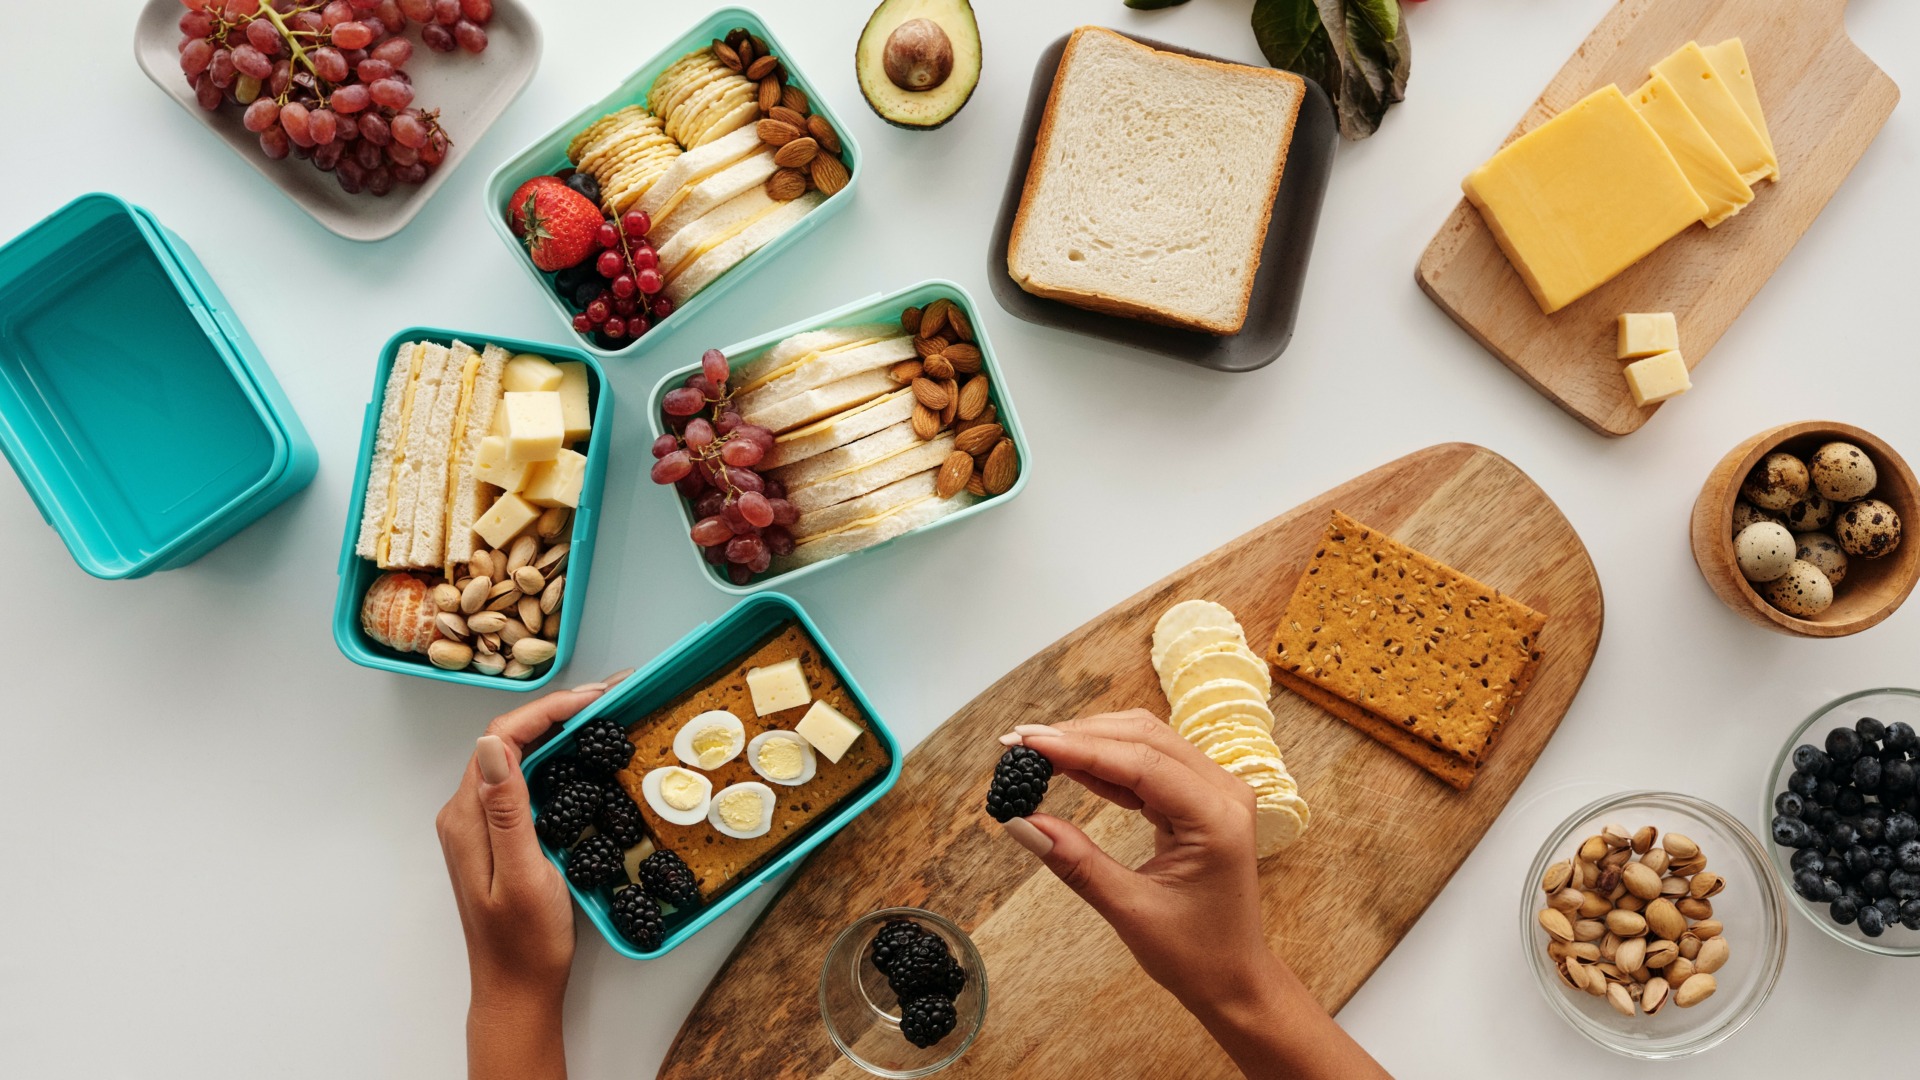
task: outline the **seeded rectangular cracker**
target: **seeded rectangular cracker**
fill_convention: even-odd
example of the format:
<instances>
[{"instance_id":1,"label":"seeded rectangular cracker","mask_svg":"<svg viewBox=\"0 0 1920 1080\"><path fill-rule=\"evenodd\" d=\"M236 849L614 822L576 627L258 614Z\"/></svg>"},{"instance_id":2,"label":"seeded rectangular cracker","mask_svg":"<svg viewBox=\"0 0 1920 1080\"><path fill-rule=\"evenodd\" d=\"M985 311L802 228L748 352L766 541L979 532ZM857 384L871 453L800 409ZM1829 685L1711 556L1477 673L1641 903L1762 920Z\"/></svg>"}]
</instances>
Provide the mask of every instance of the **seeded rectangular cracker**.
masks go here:
<instances>
[{"instance_id":1,"label":"seeded rectangular cracker","mask_svg":"<svg viewBox=\"0 0 1920 1080\"><path fill-rule=\"evenodd\" d=\"M1539 657L1536 645L1546 617L1498 591L1336 511L1298 584L1268 654L1279 682L1409 758L1458 789L1468 786L1532 681Z\"/></svg>"},{"instance_id":2,"label":"seeded rectangular cracker","mask_svg":"<svg viewBox=\"0 0 1920 1080\"><path fill-rule=\"evenodd\" d=\"M888 751L819 649L796 622L764 639L722 671L680 695L635 724L627 732L636 754L616 778L638 805L655 845L678 853L694 873L703 900L710 900L779 852L814 822L831 814L850 795L889 767ZM674 737L687 720L705 711L722 708L742 720L747 741L768 730L792 730L805 711L805 706L758 717L745 681L745 672L798 656L817 701L824 701L867 730L837 763L818 755L816 778L798 787L768 784L777 797L770 832L746 841L722 835L704 819L691 826L674 825L655 814L644 798L640 781L650 769L681 764L673 752ZM765 782L750 768L745 751L717 769L705 772L716 792L743 781Z\"/></svg>"}]
</instances>

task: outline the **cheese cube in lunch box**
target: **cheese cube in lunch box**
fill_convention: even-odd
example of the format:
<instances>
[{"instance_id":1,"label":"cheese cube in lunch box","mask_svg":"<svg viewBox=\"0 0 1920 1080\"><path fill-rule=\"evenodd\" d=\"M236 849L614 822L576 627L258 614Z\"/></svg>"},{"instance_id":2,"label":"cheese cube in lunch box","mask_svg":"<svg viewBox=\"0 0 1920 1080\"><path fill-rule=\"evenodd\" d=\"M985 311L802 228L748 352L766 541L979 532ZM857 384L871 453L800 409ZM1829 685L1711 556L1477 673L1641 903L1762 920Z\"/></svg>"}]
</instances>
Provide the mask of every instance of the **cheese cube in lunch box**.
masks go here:
<instances>
[{"instance_id":1,"label":"cheese cube in lunch box","mask_svg":"<svg viewBox=\"0 0 1920 1080\"><path fill-rule=\"evenodd\" d=\"M585 604L594 549L599 506L612 440L614 398L612 387L595 359L569 346L532 342L498 335L413 327L392 335L377 358L339 560L333 632L337 647L353 663L379 670L500 690L523 692L543 688L569 662ZM542 398L541 438L553 444L545 462L512 462L505 406L494 409L493 433L480 439L474 460L473 477L484 483L520 491L486 492L474 508L475 529L482 544L504 549L518 537L525 538L550 506L575 505L569 531L556 540L569 544L559 607L540 613L547 624L558 618L558 631L550 631L555 653L528 678L515 679L474 669L448 670L436 666L421 652L402 653L373 640L361 625L362 602L370 586L385 573L373 560L356 555L388 378L405 344L420 343L450 348L456 340L481 352L488 346L547 359L557 370L576 366L584 385L590 419L586 437L571 450L558 448L563 426L563 390L502 392L502 397ZM550 476L536 491L532 486L545 466ZM522 365L523 374L540 368Z\"/></svg>"},{"instance_id":2,"label":"cheese cube in lunch box","mask_svg":"<svg viewBox=\"0 0 1920 1080\"><path fill-rule=\"evenodd\" d=\"M145 210L110 194L81 195L0 248L0 445L41 513L86 573L104 579L135 578L193 562L308 484L318 465L314 446L262 355L191 248ZM112 325L138 328L131 335L105 332Z\"/></svg>"}]
</instances>

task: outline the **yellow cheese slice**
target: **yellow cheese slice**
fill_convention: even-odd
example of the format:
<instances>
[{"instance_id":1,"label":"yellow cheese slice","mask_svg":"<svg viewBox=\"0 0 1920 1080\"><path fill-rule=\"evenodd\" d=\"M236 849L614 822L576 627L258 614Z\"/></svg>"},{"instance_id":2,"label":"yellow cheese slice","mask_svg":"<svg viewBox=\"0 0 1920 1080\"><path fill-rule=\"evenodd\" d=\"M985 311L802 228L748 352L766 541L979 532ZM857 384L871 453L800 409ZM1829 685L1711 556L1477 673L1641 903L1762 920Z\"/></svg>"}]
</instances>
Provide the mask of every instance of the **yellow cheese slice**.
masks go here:
<instances>
[{"instance_id":1,"label":"yellow cheese slice","mask_svg":"<svg viewBox=\"0 0 1920 1080\"><path fill-rule=\"evenodd\" d=\"M399 505L398 492L402 471L399 467L405 460L406 438L422 368L422 362L428 346L424 343L418 343L406 359L409 374L396 430L401 433L394 448L394 468L390 474L388 497L381 531L376 543L376 564L384 569L390 568L391 544L394 522Z\"/></svg>"},{"instance_id":2,"label":"yellow cheese slice","mask_svg":"<svg viewBox=\"0 0 1920 1080\"><path fill-rule=\"evenodd\" d=\"M778 212L786 207L786 203L773 201L749 217L724 229L714 237L695 247L669 270L663 274L664 281L670 283L702 257L753 226L766 217Z\"/></svg>"},{"instance_id":3,"label":"yellow cheese slice","mask_svg":"<svg viewBox=\"0 0 1920 1080\"><path fill-rule=\"evenodd\" d=\"M1665 75L1656 74L1634 93L1631 100L1637 110L1652 126L1674 156L1696 192L1708 206L1708 212L1700 220L1711 229L1736 214L1754 198L1753 191L1710 135L1679 96Z\"/></svg>"},{"instance_id":4,"label":"yellow cheese slice","mask_svg":"<svg viewBox=\"0 0 1920 1080\"><path fill-rule=\"evenodd\" d=\"M1757 89L1741 39L1731 38L1716 45L1702 48L1709 62L1733 95L1771 153L1774 147L1759 99ZM1775 166L1767 179L1777 181L1780 174L1776 155Z\"/></svg>"},{"instance_id":5,"label":"yellow cheese slice","mask_svg":"<svg viewBox=\"0 0 1920 1080\"><path fill-rule=\"evenodd\" d=\"M1608 85L1513 141L1464 181L1462 186L1544 312L1552 314L1601 285L1701 218L1708 212L1664 142L1616 86Z\"/></svg>"},{"instance_id":6,"label":"yellow cheese slice","mask_svg":"<svg viewBox=\"0 0 1920 1080\"><path fill-rule=\"evenodd\" d=\"M1653 71L1669 79L1682 99L1730 160L1743 179L1750 184L1773 174L1778 169L1774 153L1749 119L1727 85L1720 78L1697 43L1690 43L1655 65Z\"/></svg>"}]
</instances>

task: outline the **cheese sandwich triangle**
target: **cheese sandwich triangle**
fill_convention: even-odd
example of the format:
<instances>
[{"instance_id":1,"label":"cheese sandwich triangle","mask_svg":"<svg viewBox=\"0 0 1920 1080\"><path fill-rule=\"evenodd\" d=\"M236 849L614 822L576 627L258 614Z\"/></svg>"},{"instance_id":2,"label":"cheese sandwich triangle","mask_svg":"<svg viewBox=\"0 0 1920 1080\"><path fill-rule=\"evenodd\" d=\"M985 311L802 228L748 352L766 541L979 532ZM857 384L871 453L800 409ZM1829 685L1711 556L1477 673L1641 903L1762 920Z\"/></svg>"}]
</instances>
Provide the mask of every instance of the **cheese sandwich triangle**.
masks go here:
<instances>
[{"instance_id":1,"label":"cheese sandwich triangle","mask_svg":"<svg viewBox=\"0 0 1920 1080\"><path fill-rule=\"evenodd\" d=\"M655 218L648 239L659 249L665 249L678 232L701 219L714 209L746 192L763 186L776 170L773 150L764 149L735 161L687 185L684 196L671 210Z\"/></svg>"},{"instance_id":2,"label":"cheese sandwich triangle","mask_svg":"<svg viewBox=\"0 0 1920 1080\"><path fill-rule=\"evenodd\" d=\"M824 475L788 484L787 498L803 518L810 512L860 496L922 471L938 467L954 447L954 438L950 434L922 443L905 422L834 452L848 452L842 468L833 471L821 470ZM804 469L811 461L797 466Z\"/></svg>"},{"instance_id":3,"label":"cheese sandwich triangle","mask_svg":"<svg viewBox=\"0 0 1920 1080\"><path fill-rule=\"evenodd\" d=\"M808 355L783 374L737 398L735 403L743 415L771 406L794 395L845 378L880 369L888 369L917 355L912 336L902 335Z\"/></svg>"},{"instance_id":4,"label":"cheese sandwich triangle","mask_svg":"<svg viewBox=\"0 0 1920 1080\"><path fill-rule=\"evenodd\" d=\"M683 305L689 298L736 265L786 231L822 203L826 197L816 191L810 191L799 198L778 205L773 210L757 215L749 225L712 242L673 280L668 281L663 292L677 306ZM763 189L755 187L755 191L765 198ZM697 221L688 228L699 228Z\"/></svg>"},{"instance_id":5,"label":"cheese sandwich triangle","mask_svg":"<svg viewBox=\"0 0 1920 1080\"><path fill-rule=\"evenodd\" d=\"M884 542L945 517L972 504L974 497L963 491L948 499L943 499L931 494L907 501L799 543L791 553L776 560L783 569L798 567Z\"/></svg>"},{"instance_id":6,"label":"cheese sandwich triangle","mask_svg":"<svg viewBox=\"0 0 1920 1080\"><path fill-rule=\"evenodd\" d=\"M762 146L756 130L743 128L679 156L636 204L636 208L645 212L654 220L662 220L674 211L690 193L693 186L722 169L757 151Z\"/></svg>"},{"instance_id":7,"label":"cheese sandwich triangle","mask_svg":"<svg viewBox=\"0 0 1920 1080\"><path fill-rule=\"evenodd\" d=\"M894 392L870 399L833 416L794 429L776 437L774 448L762 459L762 466L771 471L809 459L910 419L914 403L910 389L903 387Z\"/></svg>"}]
</instances>

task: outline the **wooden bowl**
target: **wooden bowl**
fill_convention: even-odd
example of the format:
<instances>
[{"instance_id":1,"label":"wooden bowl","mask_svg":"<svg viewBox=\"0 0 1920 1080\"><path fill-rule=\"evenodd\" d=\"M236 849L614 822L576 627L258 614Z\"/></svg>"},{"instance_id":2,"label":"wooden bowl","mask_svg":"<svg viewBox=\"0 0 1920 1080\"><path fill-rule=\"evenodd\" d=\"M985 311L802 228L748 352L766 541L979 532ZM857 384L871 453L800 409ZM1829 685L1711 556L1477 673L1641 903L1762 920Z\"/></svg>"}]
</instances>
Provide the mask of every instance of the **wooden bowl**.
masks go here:
<instances>
[{"instance_id":1,"label":"wooden bowl","mask_svg":"<svg viewBox=\"0 0 1920 1080\"><path fill-rule=\"evenodd\" d=\"M1713 591L1735 611L1758 625L1783 633L1809 637L1839 637L1854 634L1878 624L1901 606L1920 578L1920 482L1905 461L1885 442L1857 427L1830 421L1809 421L1779 426L1757 434L1734 448L1713 468L1696 501L1691 520L1691 545L1696 562ZM1821 444L1831 441L1850 442L1866 452L1876 467L1879 482L1870 496L1888 502L1902 519L1903 539L1896 551L1876 559L1849 557L1848 573L1828 609L1812 619L1797 618L1776 608L1741 575L1735 555L1731 517L1744 478L1765 455L1778 449L1805 459Z\"/></svg>"}]
</instances>

